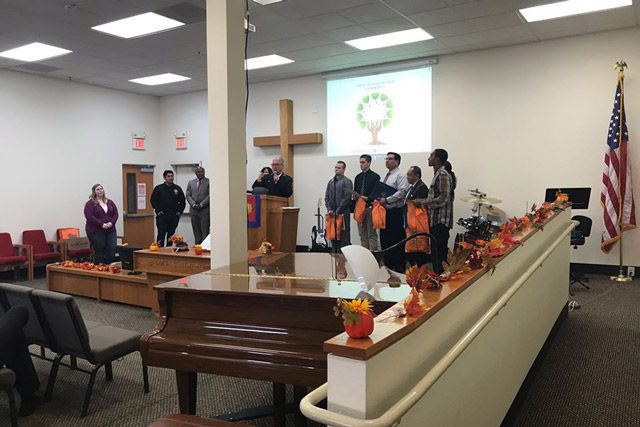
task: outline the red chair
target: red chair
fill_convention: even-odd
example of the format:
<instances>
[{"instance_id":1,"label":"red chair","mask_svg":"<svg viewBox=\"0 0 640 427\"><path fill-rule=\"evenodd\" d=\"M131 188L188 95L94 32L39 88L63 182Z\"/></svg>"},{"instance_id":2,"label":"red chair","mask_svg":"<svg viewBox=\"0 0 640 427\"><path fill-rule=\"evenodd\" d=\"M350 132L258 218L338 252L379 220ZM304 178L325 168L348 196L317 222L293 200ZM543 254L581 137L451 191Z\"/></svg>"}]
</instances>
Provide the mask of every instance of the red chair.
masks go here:
<instances>
[{"instance_id":1,"label":"red chair","mask_svg":"<svg viewBox=\"0 0 640 427\"><path fill-rule=\"evenodd\" d=\"M83 261L91 258L92 252L87 238L80 238L80 230L77 228L58 228L56 234L58 241L61 245L63 260L71 259Z\"/></svg>"},{"instance_id":2,"label":"red chair","mask_svg":"<svg viewBox=\"0 0 640 427\"><path fill-rule=\"evenodd\" d=\"M37 266L45 265L54 262L63 260L62 259L61 245L57 242L47 241L43 230L28 230L23 232L22 240L24 245L32 245L32 270Z\"/></svg>"},{"instance_id":3,"label":"red chair","mask_svg":"<svg viewBox=\"0 0 640 427\"><path fill-rule=\"evenodd\" d=\"M17 279L17 275L19 268L23 267L27 269L28 280L33 280L32 257L32 248L28 245L13 244L9 233L0 233L0 268L11 267L14 271L14 278Z\"/></svg>"}]
</instances>

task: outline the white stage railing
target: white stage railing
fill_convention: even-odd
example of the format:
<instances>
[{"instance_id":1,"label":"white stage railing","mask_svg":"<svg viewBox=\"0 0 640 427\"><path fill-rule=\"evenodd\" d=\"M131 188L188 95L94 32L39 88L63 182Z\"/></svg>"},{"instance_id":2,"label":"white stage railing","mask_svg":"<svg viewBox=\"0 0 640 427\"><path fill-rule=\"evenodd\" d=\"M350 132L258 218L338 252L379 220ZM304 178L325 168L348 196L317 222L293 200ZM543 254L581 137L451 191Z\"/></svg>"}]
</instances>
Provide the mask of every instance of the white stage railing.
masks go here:
<instances>
[{"instance_id":1,"label":"white stage railing","mask_svg":"<svg viewBox=\"0 0 640 427\"><path fill-rule=\"evenodd\" d=\"M520 277L487 311L437 363L409 392L378 418L364 420L352 417L317 407L317 403L327 398L328 383L323 384L305 396L300 403L300 409L307 418L329 426L340 427L385 427L399 425L403 416L420 400L489 323L510 300L529 278L537 270L579 222L573 221L561 234L531 265Z\"/></svg>"}]
</instances>

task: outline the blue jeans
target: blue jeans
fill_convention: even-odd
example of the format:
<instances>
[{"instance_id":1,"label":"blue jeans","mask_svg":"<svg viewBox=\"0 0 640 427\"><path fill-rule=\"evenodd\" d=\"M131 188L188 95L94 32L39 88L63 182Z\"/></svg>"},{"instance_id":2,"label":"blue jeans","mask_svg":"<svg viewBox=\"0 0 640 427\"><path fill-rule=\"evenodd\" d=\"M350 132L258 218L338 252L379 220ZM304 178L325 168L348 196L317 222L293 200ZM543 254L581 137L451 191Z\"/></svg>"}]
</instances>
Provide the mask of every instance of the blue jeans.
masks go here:
<instances>
[{"instance_id":1,"label":"blue jeans","mask_svg":"<svg viewBox=\"0 0 640 427\"><path fill-rule=\"evenodd\" d=\"M95 264L104 263L108 264L114 262L115 258L117 237L115 229L107 232L92 234L88 236L93 252L93 258Z\"/></svg>"}]
</instances>

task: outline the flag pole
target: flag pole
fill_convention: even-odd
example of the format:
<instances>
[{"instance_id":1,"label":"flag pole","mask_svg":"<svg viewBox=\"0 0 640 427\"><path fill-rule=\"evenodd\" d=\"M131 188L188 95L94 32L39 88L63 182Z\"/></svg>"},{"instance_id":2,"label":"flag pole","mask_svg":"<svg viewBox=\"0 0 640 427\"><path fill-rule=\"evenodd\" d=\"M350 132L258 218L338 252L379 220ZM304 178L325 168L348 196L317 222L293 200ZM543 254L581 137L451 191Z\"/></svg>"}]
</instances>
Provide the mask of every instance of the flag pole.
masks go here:
<instances>
[{"instance_id":1,"label":"flag pole","mask_svg":"<svg viewBox=\"0 0 640 427\"><path fill-rule=\"evenodd\" d=\"M622 180L618 179L618 185L619 205L618 226L620 231L619 238L619 271L617 276L610 276L610 280L618 282L628 282L632 280L632 277L624 274L623 261L623 229L621 221L623 205L622 194ZM618 78L620 81L621 86L620 95L619 112L618 116L621 123L622 119L624 100L624 93L623 78L624 69L628 67L624 60L616 62L615 67L618 72ZM623 131L620 125L619 146L622 144ZM628 167L625 163L620 169Z\"/></svg>"}]
</instances>

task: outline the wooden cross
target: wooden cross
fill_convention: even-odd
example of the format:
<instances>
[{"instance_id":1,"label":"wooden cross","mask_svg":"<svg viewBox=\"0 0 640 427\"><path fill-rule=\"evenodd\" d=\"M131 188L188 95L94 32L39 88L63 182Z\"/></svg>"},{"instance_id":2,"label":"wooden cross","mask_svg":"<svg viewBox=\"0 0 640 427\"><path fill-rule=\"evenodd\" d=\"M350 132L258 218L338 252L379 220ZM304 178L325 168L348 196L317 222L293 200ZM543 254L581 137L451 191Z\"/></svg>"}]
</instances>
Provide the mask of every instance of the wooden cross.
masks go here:
<instances>
[{"instance_id":1,"label":"wooden cross","mask_svg":"<svg viewBox=\"0 0 640 427\"><path fill-rule=\"evenodd\" d=\"M253 144L256 147L280 146L281 156L284 161L286 173L290 176L294 176L293 149L294 145L309 144L321 144L324 139L321 133L293 134L293 104L292 100L286 99L279 100L280 116L280 135L276 136L254 137ZM289 200L293 201L293 197Z\"/></svg>"}]
</instances>

